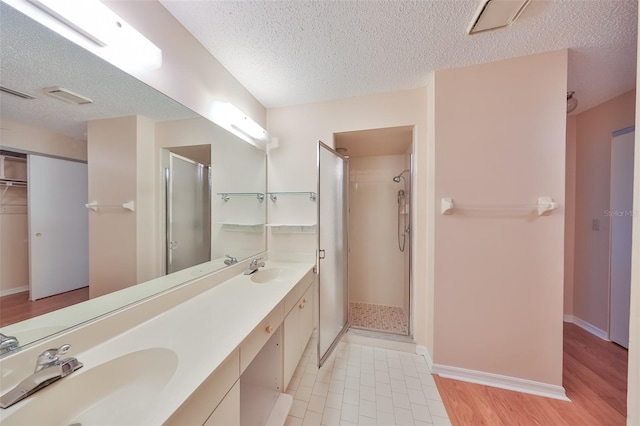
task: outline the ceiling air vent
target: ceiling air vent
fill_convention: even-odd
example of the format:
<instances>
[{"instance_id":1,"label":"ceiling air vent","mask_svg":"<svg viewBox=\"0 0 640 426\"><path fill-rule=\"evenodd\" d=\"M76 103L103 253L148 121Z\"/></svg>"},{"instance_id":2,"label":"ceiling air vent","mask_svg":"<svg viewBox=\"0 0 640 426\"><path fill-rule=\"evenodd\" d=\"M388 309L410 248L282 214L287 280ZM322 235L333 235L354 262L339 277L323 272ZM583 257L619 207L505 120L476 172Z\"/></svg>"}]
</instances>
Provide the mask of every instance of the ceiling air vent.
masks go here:
<instances>
[{"instance_id":1,"label":"ceiling air vent","mask_svg":"<svg viewBox=\"0 0 640 426\"><path fill-rule=\"evenodd\" d=\"M483 0L468 30L469 35L473 34L509 26L517 19L531 0Z\"/></svg>"},{"instance_id":2,"label":"ceiling air vent","mask_svg":"<svg viewBox=\"0 0 640 426\"><path fill-rule=\"evenodd\" d=\"M3 92L9 94L28 100L35 99L35 98L31 96L26 94L6 87L0 86L0 92Z\"/></svg>"},{"instance_id":3,"label":"ceiling air vent","mask_svg":"<svg viewBox=\"0 0 640 426\"><path fill-rule=\"evenodd\" d=\"M93 103L92 100L69 90L58 86L53 87L43 88L44 93L55 98L71 103L80 105Z\"/></svg>"}]
</instances>

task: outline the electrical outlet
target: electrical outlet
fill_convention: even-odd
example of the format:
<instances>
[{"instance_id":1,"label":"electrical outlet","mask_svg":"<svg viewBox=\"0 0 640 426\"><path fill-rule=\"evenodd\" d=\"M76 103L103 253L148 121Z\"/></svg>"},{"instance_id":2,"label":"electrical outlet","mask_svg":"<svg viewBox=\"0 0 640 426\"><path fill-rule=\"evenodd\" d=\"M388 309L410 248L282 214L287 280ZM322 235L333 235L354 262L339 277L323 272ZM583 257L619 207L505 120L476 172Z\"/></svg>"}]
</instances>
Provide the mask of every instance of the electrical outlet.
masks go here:
<instances>
[{"instance_id":1,"label":"electrical outlet","mask_svg":"<svg viewBox=\"0 0 640 426\"><path fill-rule=\"evenodd\" d=\"M595 231L599 231L600 229L600 223L599 219L593 219L592 222L592 230Z\"/></svg>"}]
</instances>

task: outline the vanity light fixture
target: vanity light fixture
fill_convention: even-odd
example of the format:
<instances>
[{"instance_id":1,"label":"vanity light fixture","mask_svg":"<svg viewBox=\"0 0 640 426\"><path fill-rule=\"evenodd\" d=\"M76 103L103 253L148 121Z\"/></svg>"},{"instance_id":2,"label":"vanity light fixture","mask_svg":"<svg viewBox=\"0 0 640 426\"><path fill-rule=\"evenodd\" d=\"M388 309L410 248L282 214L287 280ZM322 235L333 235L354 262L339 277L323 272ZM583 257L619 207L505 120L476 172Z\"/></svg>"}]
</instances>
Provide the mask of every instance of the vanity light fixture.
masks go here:
<instances>
[{"instance_id":1,"label":"vanity light fixture","mask_svg":"<svg viewBox=\"0 0 640 426\"><path fill-rule=\"evenodd\" d=\"M267 131L231 103L222 101L213 101L210 112L212 121L218 125L242 138L246 141L258 147L263 147L270 142L271 138Z\"/></svg>"},{"instance_id":2,"label":"vanity light fixture","mask_svg":"<svg viewBox=\"0 0 640 426\"><path fill-rule=\"evenodd\" d=\"M162 51L134 28L126 22L99 0L0 0L66 38L126 71L146 71L159 68L162 62Z\"/></svg>"},{"instance_id":3,"label":"vanity light fixture","mask_svg":"<svg viewBox=\"0 0 640 426\"><path fill-rule=\"evenodd\" d=\"M468 34L472 35L477 33L506 27L512 24L521 14L526 7L530 2L530 0L483 0L471 24L468 29Z\"/></svg>"}]
</instances>

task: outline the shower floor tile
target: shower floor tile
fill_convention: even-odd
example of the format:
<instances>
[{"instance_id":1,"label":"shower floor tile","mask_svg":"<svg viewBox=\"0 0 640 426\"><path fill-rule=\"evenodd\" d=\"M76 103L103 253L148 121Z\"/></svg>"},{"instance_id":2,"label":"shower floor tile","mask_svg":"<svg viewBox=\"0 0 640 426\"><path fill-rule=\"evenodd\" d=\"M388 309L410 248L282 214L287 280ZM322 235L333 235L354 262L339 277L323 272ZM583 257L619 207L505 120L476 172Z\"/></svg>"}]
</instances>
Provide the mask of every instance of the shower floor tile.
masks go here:
<instances>
[{"instance_id":1,"label":"shower floor tile","mask_svg":"<svg viewBox=\"0 0 640 426\"><path fill-rule=\"evenodd\" d=\"M388 332L406 335L408 334L408 317L402 308L388 306L351 302L349 305L349 319L352 326L365 329Z\"/></svg>"}]
</instances>

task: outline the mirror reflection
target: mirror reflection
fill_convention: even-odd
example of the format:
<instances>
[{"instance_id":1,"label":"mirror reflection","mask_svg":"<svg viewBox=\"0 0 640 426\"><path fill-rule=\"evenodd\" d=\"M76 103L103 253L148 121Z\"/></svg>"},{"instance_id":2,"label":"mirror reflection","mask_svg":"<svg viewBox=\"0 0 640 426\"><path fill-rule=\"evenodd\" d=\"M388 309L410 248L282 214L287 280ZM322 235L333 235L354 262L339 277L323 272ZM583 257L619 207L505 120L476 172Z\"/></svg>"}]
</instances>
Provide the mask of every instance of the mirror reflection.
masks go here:
<instances>
[{"instance_id":1,"label":"mirror reflection","mask_svg":"<svg viewBox=\"0 0 640 426\"><path fill-rule=\"evenodd\" d=\"M265 153L38 24L3 3L0 7L0 85L8 90L0 92L0 195L0 334L17 336L22 346L223 267L264 250L266 171ZM43 89L55 87L89 101L71 102L47 95Z\"/></svg>"}]
</instances>

